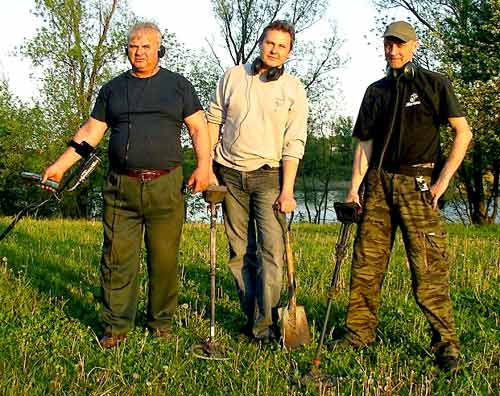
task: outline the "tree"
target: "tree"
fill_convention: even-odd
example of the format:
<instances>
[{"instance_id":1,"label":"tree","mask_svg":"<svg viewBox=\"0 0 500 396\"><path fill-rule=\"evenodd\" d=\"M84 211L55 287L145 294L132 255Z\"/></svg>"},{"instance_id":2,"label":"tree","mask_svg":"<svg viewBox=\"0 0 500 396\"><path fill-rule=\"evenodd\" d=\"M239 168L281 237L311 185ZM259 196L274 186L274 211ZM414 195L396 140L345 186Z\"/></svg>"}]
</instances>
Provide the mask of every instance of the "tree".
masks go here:
<instances>
[{"instance_id":1,"label":"tree","mask_svg":"<svg viewBox=\"0 0 500 396\"><path fill-rule=\"evenodd\" d=\"M128 28L133 20L133 16L127 11L127 2L114 0L35 0L35 9L34 14L45 21L33 39L27 40L21 48L20 53L29 58L40 71L41 90L37 100L46 120L47 130L41 133L45 137L37 149L44 150L46 162L39 168L39 172L59 155L67 142L83 122L88 118L99 87L114 74L124 61L123 50L126 40ZM95 195L101 183L102 167L79 191L67 196L60 206L63 216L89 216L95 204Z\"/></svg>"},{"instance_id":2,"label":"tree","mask_svg":"<svg viewBox=\"0 0 500 396\"><path fill-rule=\"evenodd\" d=\"M37 106L30 107L23 103L11 93L6 82L0 82L0 205L0 215L11 215L20 210L23 202L35 200L43 195L40 189L25 187L21 186L20 170L30 170L39 168L43 162L45 154L42 148L48 129L41 109Z\"/></svg>"},{"instance_id":3,"label":"tree","mask_svg":"<svg viewBox=\"0 0 500 396\"><path fill-rule=\"evenodd\" d=\"M476 224L494 222L498 214L500 166L500 36L500 0L445 0L437 2L430 0L387 0L375 2L382 10L394 7L404 8L414 16L422 32L420 36L428 54L436 61L438 69L450 77L463 104L467 118L473 131L473 144L462 166L457 173L459 194L464 198L468 221ZM449 129L443 133L444 146L449 148L451 138Z\"/></svg>"},{"instance_id":4,"label":"tree","mask_svg":"<svg viewBox=\"0 0 500 396\"><path fill-rule=\"evenodd\" d=\"M335 184L336 190L343 181L350 179L353 156L352 121L351 117L335 117L329 122L323 122L315 129L315 133L309 135L301 168L300 178L308 222L316 223L325 223L327 218L327 212L334 210L328 199Z\"/></svg>"},{"instance_id":5,"label":"tree","mask_svg":"<svg viewBox=\"0 0 500 396\"><path fill-rule=\"evenodd\" d=\"M248 62L257 56L259 36L266 25L276 19L284 19L294 23L297 37L310 28L323 17L329 4L328 0L311 1L307 0L212 0L212 7L223 38L223 46L231 62L235 65ZM333 120L335 111L335 80L334 72L345 63L338 55L341 41L332 23L325 39L313 41L297 40L290 58L286 65L287 70L300 78L306 89L310 107L310 113L308 129L309 141L308 145L321 142L325 147L315 147L323 152L323 156L330 156L334 151L330 144L336 143L331 129L327 130L326 125L332 126L333 121L328 123L323 120ZM312 159L305 159L299 171L303 178L307 175L307 182L302 183L308 214L309 221L319 222L328 206L328 194L323 191L330 189L330 179L333 173L329 167L317 167ZM221 70L224 70L224 58L218 54L214 43L209 43L213 54ZM324 195L320 199L310 190L316 188L320 183ZM310 207L316 208L316 214L312 215ZM313 172L327 172L313 175ZM320 179L315 179L319 175Z\"/></svg>"}]
</instances>

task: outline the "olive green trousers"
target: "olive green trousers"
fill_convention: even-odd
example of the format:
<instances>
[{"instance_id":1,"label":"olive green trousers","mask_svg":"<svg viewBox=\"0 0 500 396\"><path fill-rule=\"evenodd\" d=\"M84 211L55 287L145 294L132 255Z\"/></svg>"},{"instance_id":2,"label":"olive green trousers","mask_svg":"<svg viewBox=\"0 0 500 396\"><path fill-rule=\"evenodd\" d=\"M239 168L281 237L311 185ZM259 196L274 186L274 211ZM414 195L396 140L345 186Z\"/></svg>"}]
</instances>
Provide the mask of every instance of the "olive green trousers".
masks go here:
<instances>
[{"instance_id":1,"label":"olive green trousers","mask_svg":"<svg viewBox=\"0 0 500 396\"><path fill-rule=\"evenodd\" d=\"M102 298L102 310L101 314L104 330L116 334L124 334L134 326L138 296L138 279L143 239L145 243L147 269L149 282L147 306L147 325L154 329L168 328L176 308L178 291L177 270L178 250L184 216L184 201L182 191L182 167L178 168L153 180L142 181L138 178L112 172L108 173L103 190L104 204L103 224L104 236L100 275Z\"/></svg>"}]
</instances>

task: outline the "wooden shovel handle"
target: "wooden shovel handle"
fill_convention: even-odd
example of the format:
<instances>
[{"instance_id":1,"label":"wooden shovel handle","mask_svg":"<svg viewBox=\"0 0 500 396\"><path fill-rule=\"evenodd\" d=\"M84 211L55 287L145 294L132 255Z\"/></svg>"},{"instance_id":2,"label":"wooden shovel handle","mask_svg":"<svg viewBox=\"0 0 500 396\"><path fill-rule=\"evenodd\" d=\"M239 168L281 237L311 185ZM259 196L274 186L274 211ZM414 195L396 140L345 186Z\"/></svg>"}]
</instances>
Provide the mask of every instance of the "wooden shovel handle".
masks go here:
<instances>
[{"instance_id":1,"label":"wooden shovel handle","mask_svg":"<svg viewBox=\"0 0 500 396\"><path fill-rule=\"evenodd\" d=\"M288 290L289 300L289 310L294 313L296 309L296 297L295 292L296 290L295 273L293 255L290 238L291 224L293 220L293 211L287 226L286 217L279 212L277 208L275 208L275 214L278 221L282 229L285 248L285 255L287 267Z\"/></svg>"}]
</instances>

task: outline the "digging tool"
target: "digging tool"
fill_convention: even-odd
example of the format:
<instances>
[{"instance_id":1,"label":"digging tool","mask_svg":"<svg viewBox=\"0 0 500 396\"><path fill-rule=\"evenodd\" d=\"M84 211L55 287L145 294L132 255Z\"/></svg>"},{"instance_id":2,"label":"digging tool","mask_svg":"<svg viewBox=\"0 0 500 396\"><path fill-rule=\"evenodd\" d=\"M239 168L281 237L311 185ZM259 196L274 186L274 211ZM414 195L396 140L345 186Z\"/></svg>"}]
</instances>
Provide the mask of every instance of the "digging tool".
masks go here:
<instances>
[{"instance_id":1,"label":"digging tool","mask_svg":"<svg viewBox=\"0 0 500 396\"><path fill-rule=\"evenodd\" d=\"M217 205L223 201L227 188L224 186L211 185L203 194L205 201L209 204L210 216L210 329L209 336L204 344L199 344L191 346L191 351L197 358L209 360L228 360L224 356L222 349L214 340L215 336L215 300L216 286L215 282L216 268L216 231Z\"/></svg>"},{"instance_id":2,"label":"digging tool","mask_svg":"<svg viewBox=\"0 0 500 396\"><path fill-rule=\"evenodd\" d=\"M347 252L347 243L349 240L353 224L357 223L359 219L359 208L356 203L351 203L335 202L334 207L338 221L340 221L341 225L335 249L335 265L330 286L328 293L327 307L325 317L319 342L312 362L313 366L309 372L303 378L304 382L326 383L332 385L336 384L336 379L323 373L320 368L321 359L320 358L328 323L333 297L337 289L337 285L342 261L345 257Z\"/></svg>"},{"instance_id":3,"label":"digging tool","mask_svg":"<svg viewBox=\"0 0 500 396\"><path fill-rule=\"evenodd\" d=\"M275 214L282 229L285 248L285 255L287 266L288 292L288 305L284 308L279 308L278 313L281 320L281 333L284 346L291 350L295 349L302 345L309 344L311 337L305 311L303 305L296 305L296 287L293 257L290 240L291 226L293 219L293 211L287 224L286 217L280 214L275 207Z\"/></svg>"}]
</instances>

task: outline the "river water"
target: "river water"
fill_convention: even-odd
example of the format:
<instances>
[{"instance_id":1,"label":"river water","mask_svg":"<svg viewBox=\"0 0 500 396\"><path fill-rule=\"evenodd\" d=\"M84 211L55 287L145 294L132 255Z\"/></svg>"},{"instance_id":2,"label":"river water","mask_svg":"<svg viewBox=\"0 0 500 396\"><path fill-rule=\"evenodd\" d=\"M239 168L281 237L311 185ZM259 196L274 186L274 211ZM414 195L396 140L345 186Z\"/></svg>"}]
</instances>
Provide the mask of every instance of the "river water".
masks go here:
<instances>
[{"instance_id":1,"label":"river water","mask_svg":"<svg viewBox=\"0 0 500 396\"><path fill-rule=\"evenodd\" d=\"M303 191L296 191L297 207L295 211L295 221L300 222L309 222L309 217L307 207L309 207L309 212L313 222L316 215L316 211L314 205L314 198L318 201L321 199L321 192L312 192L308 193L308 205L305 204ZM187 222L208 222L209 219L207 207L199 196L195 197L188 197L187 212ZM328 194L327 206L326 211L322 208L320 217L320 223L334 223L337 221L333 205L335 201L343 201L346 195L346 189L331 190ZM465 207L462 203L456 202L456 204L448 203L441 212L443 218L446 222L453 223L463 223L467 219L462 219L455 207L457 205L459 212L466 213ZM222 220L220 208L218 211L218 222ZM497 218L497 223L500 223L500 212Z\"/></svg>"}]
</instances>

